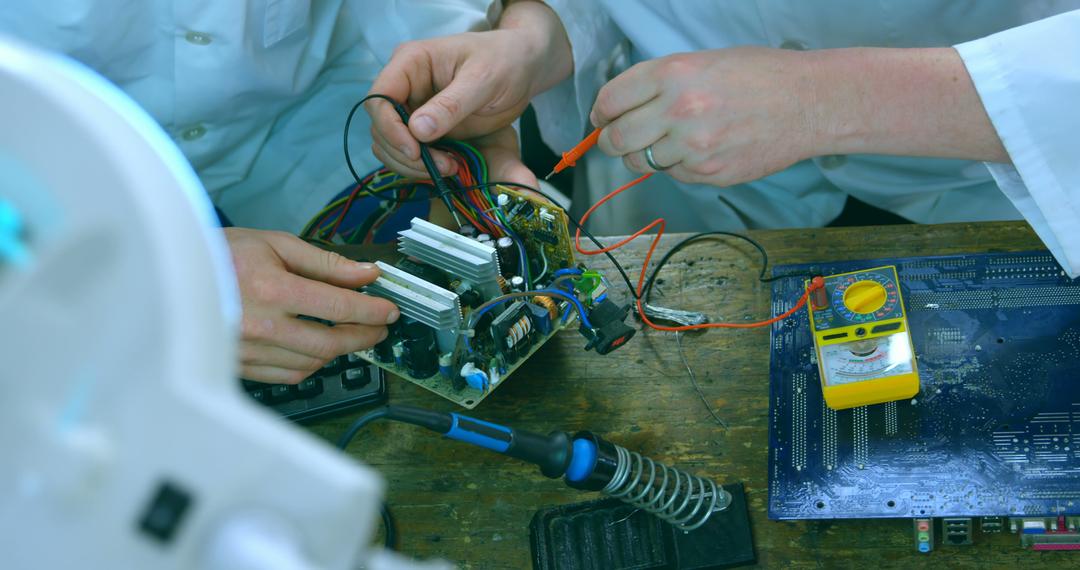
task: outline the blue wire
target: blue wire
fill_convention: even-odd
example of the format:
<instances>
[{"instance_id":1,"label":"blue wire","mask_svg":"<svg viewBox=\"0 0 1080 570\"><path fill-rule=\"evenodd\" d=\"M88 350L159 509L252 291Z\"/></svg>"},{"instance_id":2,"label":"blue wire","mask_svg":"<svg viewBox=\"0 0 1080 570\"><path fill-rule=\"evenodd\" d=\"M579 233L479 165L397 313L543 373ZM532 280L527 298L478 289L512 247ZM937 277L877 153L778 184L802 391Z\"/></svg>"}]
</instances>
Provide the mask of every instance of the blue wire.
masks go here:
<instances>
[{"instance_id":1,"label":"blue wire","mask_svg":"<svg viewBox=\"0 0 1080 570\"><path fill-rule=\"evenodd\" d=\"M564 268L562 269L556 270L553 274L554 277L558 277L564 275L580 275L584 272L578 268Z\"/></svg>"},{"instance_id":2,"label":"blue wire","mask_svg":"<svg viewBox=\"0 0 1080 570\"><path fill-rule=\"evenodd\" d=\"M526 292L537 296L546 295L556 296L556 298L565 299L571 302L573 306L578 312L582 322L587 328L593 328L588 318L585 310L582 304L572 295L568 295L566 292L554 289L541 289ZM470 318L474 325L480 318L494 307L518 297L509 297L500 300L472 314ZM468 335L464 336L466 348L470 352L472 352ZM563 320L565 321L566 315L564 313Z\"/></svg>"}]
</instances>

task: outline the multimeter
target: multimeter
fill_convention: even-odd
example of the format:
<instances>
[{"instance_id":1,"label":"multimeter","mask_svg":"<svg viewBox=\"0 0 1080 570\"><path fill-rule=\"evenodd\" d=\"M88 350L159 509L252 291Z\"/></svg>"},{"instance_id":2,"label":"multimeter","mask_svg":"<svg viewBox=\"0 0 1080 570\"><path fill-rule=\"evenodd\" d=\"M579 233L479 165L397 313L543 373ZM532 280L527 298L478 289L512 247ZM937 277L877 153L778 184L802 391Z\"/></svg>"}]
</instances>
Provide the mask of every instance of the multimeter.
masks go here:
<instances>
[{"instance_id":1,"label":"multimeter","mask_svg":"<svg viewBox=\"0 0 1080 570\"><path fill-rule=\"evenodd\" d=\"M824 398L830 408L843 409L909 398L917 394L920 385L913 348L895 266L885 266L824 277L824 286L811 291L809 307L810 320Z\"/></svg>"}]
</instances>

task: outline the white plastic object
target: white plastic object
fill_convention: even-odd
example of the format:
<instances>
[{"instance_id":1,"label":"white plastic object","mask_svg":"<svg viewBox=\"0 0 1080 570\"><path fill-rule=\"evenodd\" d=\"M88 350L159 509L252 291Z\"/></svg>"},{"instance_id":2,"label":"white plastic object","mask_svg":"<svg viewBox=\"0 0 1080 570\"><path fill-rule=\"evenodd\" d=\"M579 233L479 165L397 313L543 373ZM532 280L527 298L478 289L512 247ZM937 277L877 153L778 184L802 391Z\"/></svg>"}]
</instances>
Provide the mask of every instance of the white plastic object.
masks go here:
<instances>
[{"instance_id":1,"label":"white plastic object","mask_svg":"<svg viewBox=\"0 0 1080 570\"><path fill-rule=\"evenodd\" d=\"M23 260L18 267L0 261L0 375L5 393L0 400L0 504L0 535L5 536L5 568L193 568L223 552L250 553L251 540L272 536L267 526L238 527L229 523L254 509L290 529L292 567L355 568L361 563L376 520L383 483L374 473L261 408L241 393L236 378L239 303L226 245L198 179L174 145L150 117L113 86L77 63L0 38L0 199L18 215ZM169 539L157 538L139 528L157 492L168 483L191 499Z\"/></svg>"}]
</instances>

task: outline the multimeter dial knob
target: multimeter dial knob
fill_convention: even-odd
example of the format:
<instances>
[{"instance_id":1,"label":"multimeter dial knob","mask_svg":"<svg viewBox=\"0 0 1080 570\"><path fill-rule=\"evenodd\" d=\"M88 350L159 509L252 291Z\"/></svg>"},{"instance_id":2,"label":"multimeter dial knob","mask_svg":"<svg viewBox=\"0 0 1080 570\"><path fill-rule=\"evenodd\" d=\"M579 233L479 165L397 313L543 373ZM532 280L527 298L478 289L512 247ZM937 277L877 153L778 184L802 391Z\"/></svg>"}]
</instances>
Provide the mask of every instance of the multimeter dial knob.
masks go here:
<instances>
[{"instance_id":1,"label":"multimeter dial knob","mask_svg":"<svg viewBox=\"0 0 1080 570\"><path fill-rule=\"evenodd\" d=\"M853 312L859 314L871 314L883 307L888 299L888 295L884 286L880 282L869 280L862 280L854 283L847 288L843 296L843 304Z\"/></svg>"}]
</instances>

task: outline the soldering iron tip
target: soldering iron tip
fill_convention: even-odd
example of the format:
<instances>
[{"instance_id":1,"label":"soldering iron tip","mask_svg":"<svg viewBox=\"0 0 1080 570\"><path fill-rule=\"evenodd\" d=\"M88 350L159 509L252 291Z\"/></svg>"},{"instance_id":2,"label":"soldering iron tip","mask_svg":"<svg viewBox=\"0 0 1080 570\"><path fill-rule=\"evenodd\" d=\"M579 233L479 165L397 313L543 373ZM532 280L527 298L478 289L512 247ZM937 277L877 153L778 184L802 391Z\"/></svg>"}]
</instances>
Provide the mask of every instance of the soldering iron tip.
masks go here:
<instances>
[{"instance_id":1,"label":"soldering iron tip","mask_svg":"<svg viewBox=\"0 0 1080 570\"><path fill-rule=\"evenodd\" d=\"M544 178L545 181L550 179L556 172L557 171L553 170L547 174Z\"/></svg>"}]
</instances>

